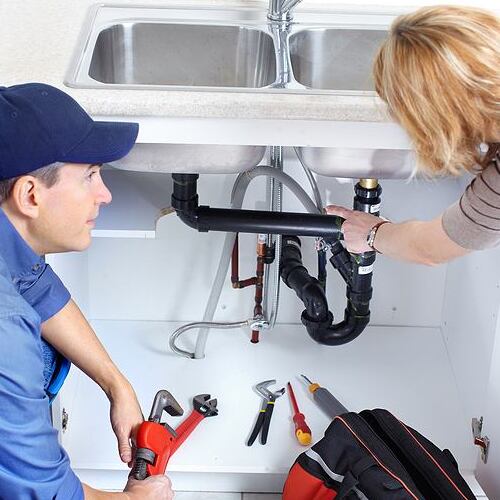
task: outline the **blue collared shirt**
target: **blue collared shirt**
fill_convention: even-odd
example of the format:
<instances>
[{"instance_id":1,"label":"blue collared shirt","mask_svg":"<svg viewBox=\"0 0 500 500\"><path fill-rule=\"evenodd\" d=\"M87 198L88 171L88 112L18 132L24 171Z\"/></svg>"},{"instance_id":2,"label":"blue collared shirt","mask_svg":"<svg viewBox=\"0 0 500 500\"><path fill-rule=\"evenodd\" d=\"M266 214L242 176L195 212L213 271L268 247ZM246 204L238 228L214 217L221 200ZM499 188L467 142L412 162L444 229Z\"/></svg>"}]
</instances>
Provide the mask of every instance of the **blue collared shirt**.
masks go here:
<instances>
[{"instance_id":1,"label":"blue collared shirt","mask_svg":"<svg viewBox=\"0 0 500 500\"><path fill-rule=\"evenodd\" d=\"M70 294L50 267L29 247L9 221L4 212L0 208L0 500L24 499L84 499L83 490L80 482L70 467L69 458L58 442L57 433L51 424L49 400L47 390L57 363L57 354L41 337L41 323L60 311L70 299Z\"/></svg>"}]
</instances>

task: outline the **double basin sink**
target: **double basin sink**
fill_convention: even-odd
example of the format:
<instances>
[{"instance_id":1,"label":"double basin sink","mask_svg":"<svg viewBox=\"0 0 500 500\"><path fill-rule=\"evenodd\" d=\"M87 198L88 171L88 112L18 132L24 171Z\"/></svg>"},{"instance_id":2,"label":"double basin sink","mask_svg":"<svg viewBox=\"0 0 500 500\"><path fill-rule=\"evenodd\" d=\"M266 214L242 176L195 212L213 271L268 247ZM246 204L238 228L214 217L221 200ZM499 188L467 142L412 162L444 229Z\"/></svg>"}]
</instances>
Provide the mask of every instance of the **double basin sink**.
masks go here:
<instances>
[{"instance_id":1,"label":"double basin sink","mask_svg":"<svg viewBox=\"0 0 500 500\"><path fill-rule=\"evenodd\" d=\"M371 67L377 50L387 34L387 26L347 23L344 15L325 20L324 13L300 14L284 31L270 25L263 10L254 8L222 9L215 8L199 9L124 7L99 5L91 10L66 81L67 85L82 88L112 88L235 92L321 94L374 95ZM155 171L238 172L252 167L260 162L265 152L265 146L224 146L202 145L189 146L156 144L156 153L163 158L164 165L156 165ZM349 176L349 152L331 148L297 148L303 162L314 171L326 175ZM398 177L392 164L384 171L384 161L372 166L371 177ZM390 163L403 164L408 151L389 150ZM363 162L368 169L377 151L365 150ZM137 145L137 151L126 161L133 168L134 156L143 155L147 146ZM338 161L346 158L345 173ZM351 176L359 177L359 171Z\"/></svg>"}]
</instances>

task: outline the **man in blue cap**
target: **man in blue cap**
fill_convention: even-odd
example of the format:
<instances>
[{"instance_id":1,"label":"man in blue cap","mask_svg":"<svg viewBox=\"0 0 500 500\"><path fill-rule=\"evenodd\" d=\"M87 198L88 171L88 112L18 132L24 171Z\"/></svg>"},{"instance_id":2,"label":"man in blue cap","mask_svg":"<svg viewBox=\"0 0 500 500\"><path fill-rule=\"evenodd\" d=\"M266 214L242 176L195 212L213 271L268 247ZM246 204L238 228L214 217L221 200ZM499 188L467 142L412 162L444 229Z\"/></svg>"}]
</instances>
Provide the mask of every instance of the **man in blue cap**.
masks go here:
<instances>
[{"instance_id":1,"label":"man in blue cap","mask_svg":"<svg viewBox=\"0 0 500 500\"><path fill-rule=\"evenodd\" d=\"M143 418L134 390L109 357L65 287L44 259L44 254L84 250L90 245L92 228L101 205L111 202L111 195L100 177L100 165L124 157L135 143L139 125L132 123L94 122L70 96L55 88L44 84L30 83L0 89L0 499L104 499L110 497L134 500L171 499L173 495L168 477L152 477L142 481L129 480L123 493L106 493L81 484L70 467L69 458L58 442L56 433L51 424L50 403L62 384L72 362L99 384L110 400L112 427L117 437L120 457L126 463L133 461L130 440Z\"/></svg>"}]
</instances>

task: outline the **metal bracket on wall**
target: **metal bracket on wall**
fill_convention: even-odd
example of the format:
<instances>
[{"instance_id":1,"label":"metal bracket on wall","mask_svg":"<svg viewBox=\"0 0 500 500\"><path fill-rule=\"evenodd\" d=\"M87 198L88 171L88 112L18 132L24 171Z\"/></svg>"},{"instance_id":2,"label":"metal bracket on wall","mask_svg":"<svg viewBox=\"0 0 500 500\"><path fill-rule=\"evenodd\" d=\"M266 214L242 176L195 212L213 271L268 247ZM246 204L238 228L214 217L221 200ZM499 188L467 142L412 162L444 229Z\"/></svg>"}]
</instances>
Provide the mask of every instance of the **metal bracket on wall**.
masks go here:
<instances>
[{"instance_id":1,"label":"metal bracket on wall","mask_svg":"<svg viewBox=\"0 0 500 500\"><path fill-rule=\"evenodd\" d=\"M62 410L62 414L61 425L63 433L66 432L68 424L69 419L69 415L64 407Z\"/></svg>"},{"instance_id":2,"label":"metal bracket on wall","mask_svg":"<svg viewBox=\"0 0 500 500\"><path fill-rule=\"evenodd\" d=\"M490 441L488 437L481 435L483 423L483 418L481 415L480 419L474 418L472 420L472 429L474 444L481 448L481 458L484 463L487 463Z\"/></svg>"}]
</instances>

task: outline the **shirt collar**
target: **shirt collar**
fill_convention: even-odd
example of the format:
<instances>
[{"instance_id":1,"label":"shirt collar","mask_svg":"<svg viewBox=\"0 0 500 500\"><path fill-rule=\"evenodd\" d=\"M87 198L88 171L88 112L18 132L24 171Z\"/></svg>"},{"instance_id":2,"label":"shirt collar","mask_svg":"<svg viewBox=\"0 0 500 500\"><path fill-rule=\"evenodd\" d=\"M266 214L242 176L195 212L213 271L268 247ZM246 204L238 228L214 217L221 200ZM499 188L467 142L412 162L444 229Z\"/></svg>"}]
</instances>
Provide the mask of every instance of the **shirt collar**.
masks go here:
<instances>
[{"instance_id":1,"label":"shirt collar","mask_svg":"<svg viewBox=\"0 0 500 500\"><path fill-rule=\"evenodd\" d=\"M0 254L5 261L10 272L12 279L16 280L39 269L45 262L44 257L35 253L18 232L10 221L2 208L0 208Z\"/></svg>"}]
</instances>

